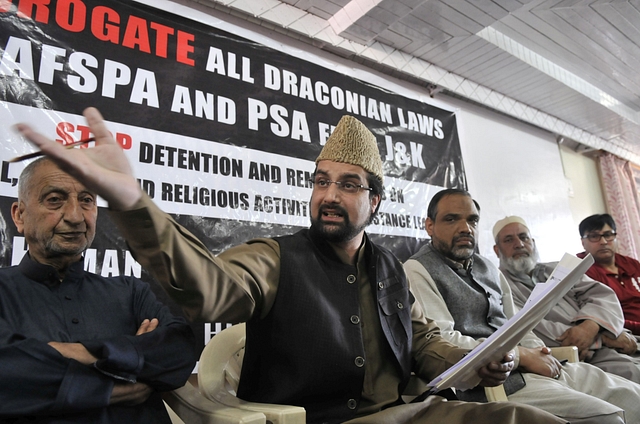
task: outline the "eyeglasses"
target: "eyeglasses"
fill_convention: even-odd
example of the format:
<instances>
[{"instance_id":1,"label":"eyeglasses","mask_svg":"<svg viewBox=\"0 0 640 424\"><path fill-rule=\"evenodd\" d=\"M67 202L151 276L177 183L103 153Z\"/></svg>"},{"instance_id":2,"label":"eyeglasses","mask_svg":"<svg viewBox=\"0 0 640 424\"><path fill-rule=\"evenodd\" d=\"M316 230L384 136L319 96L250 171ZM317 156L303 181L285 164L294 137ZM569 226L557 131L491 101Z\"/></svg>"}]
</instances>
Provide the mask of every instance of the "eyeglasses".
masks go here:
<instances>
[{"instance_id":1,"label":"eyeglasses","mask_svg":"<svg viewBox=\"0 0 640 424\"><path fill-rule=\"evenodd\" d=\"M352 182L346 181L333 181L323 178L316 178L315 180L310 178L309 182L311 183L312 187L315 186L317 190L327 190L331 184L335 184L341 192L349 194L353 194L357 193L362 190L372 191L372 188L363 186L362 184L356 184Z\"/></svg>"},{"instance_id":2,"label":"eyeglasses","mask_svg":"<svg viewBox=\"0 0 640 424\"><path fill-rule=\"evenodd\" d=\"M609 232L599 233L590 233L584 236L582 236L583 240L585 238L594 243L599 242L604 236L605 241L609 242L614 240L616 237L616 232L611 231L607 231Z\"/></svg>"}]
</instances>

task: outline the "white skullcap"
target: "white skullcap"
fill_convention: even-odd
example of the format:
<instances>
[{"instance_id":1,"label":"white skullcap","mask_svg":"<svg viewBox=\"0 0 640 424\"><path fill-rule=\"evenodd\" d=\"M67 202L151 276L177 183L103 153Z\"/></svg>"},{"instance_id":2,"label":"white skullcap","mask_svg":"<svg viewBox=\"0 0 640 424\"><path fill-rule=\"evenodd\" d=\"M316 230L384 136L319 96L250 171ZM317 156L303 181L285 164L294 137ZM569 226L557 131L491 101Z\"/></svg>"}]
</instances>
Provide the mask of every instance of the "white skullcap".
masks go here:
<instances>
[{"instance_id":1,"label":"white skullcap","mask_svg":"<svg viewBox=\"0 0 640 424\"><path fill-rule=\"evenodd\" d=\"M493 228L493 236L495 240L501 230L506 226L512 223L519 223L523 225L528 228L526 223L523 218L516 216L508 216L496 222Z\"/></svg>"}]
</instances>

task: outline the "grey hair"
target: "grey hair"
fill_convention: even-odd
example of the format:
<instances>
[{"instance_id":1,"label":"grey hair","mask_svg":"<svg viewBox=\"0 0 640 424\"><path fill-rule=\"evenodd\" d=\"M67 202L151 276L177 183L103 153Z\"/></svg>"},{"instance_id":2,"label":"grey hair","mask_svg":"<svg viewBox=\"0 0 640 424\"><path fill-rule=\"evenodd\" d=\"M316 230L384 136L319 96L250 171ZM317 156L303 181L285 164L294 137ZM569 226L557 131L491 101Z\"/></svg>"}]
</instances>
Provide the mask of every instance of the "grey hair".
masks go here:
<instances>
[{"instance_id":1,"label":"grey hair","mask_svg":"<svg viewBox=\"0 0 640 424\"><path fill-rule=\"evenodd\" d=\"M42 157L37 159L30 163L24 168L19 177L18 186L18 200L24 201L28 194L28 190L31 182L31 179L38 168L45 163L49 162L53 163L48 157Z\"/></svg>"}]
</instances>

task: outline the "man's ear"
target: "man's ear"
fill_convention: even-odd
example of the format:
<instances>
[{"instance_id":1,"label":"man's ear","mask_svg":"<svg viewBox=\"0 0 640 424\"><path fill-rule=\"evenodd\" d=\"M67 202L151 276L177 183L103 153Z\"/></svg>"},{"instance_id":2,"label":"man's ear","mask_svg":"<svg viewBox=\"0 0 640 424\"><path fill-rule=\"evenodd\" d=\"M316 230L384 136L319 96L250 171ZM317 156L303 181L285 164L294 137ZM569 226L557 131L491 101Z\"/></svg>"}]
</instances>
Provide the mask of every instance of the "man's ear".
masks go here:
<instances>
[{"instance_id":1,"label":"man's ear","mask_svg":"<svg viewBox=\"0 0 640 424\"><path fill-rule=\"evenodd\" d=\"M496 256L500 257L499 253L499 249L496 243L493 247L494 253L495 251Z\"/></svg>"},{"instance_id":2,"label":"man's ear","mask_svg":"<svg viewBox=\"0 0 640 424\"><path fill-rule=\"evenodd\" d=\"M425 228L429 236L432 237L433 233L433 229L434 223L432 219L428 217L425 220Z\"/></svg>"},{"instance_id":3,"label":"man's ear","mask_svg":"<svg viewBox=\"0 0 640 424\"><path fill-rule=\"evenodd\" d=\"M381 201L381 195L379 194L375 194L377 195L372 196L371 201L372 210L371 211L372 215L376 211Z\"/></svg>"},{"instance_id":4,"label":"man's ear","mask_svg":"<svg viewBox=\"0 0 640 424\"><path fill-rule=\"evenodd\" d=\"M13 203L11 207L11 214L13 221L17 228L19 234L23 234L24 224L23 215L24 209L24 203L20 201Z\"/></svg>"}]
</instances>

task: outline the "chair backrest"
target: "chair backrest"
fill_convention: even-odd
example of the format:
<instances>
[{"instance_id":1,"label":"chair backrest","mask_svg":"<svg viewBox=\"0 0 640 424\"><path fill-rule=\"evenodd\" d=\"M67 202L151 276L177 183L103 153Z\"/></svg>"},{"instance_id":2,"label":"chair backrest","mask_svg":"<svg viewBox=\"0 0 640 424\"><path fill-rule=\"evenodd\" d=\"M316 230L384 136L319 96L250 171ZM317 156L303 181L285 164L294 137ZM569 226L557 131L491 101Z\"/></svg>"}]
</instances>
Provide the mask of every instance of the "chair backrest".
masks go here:
<instances>
[{"instance_id":1,"label":"chair backrest","mask_svg":"<svg viewBox=\"0 0 640 424\"><path fill-rule=\"evenodd\" d=\"M246 337L246 327L244 322L225 329L213 337L207 344L201 354L198 369L198 386L201 393L209 399L220 400L229 396L236 396L244 354L244 349Z\"/></svg>"},{"instance_id":2,"label":"chair backrest","mask_svg":"<svg viewBox=\"0 0 640 424\"><path fill-rule=\"evenodd\" d=\"M289 405L249 402L236 397L244 355L246 325L242 323L228 328L215 335L207 344L201 355L198 370L198 388L203 396L220 404L246 411L258 412L265 416L267 422L275 424L304 424L306 420L306 410L302 407Z\"/></svg>"}]
</instances>

